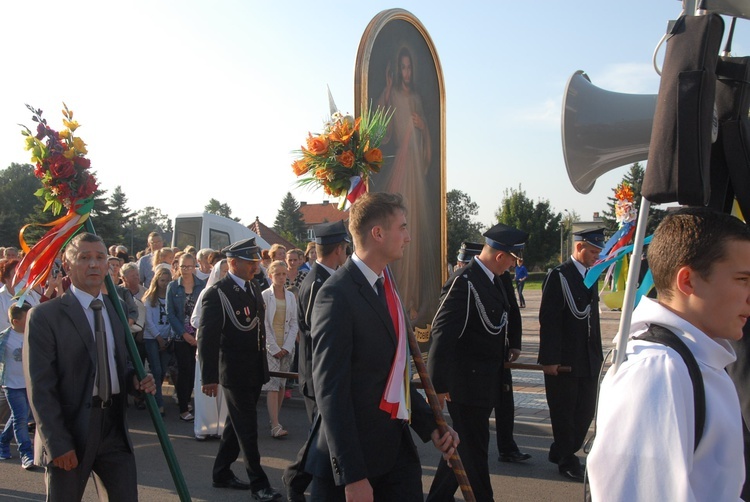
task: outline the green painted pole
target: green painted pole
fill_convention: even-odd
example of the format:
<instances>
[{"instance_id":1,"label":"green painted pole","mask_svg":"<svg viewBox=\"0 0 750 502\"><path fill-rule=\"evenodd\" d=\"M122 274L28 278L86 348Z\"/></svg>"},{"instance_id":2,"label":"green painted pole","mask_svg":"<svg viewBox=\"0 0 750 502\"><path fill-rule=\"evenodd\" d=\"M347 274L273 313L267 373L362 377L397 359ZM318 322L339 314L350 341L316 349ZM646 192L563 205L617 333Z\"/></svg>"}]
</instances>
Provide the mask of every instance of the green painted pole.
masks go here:
<instances>
[{"instance_id":1,"label":"green painted pole","mask_svg":"<svg viewBox=\"0 0 750 502\"><path fill-rule=\"evenodd\" d=\"M181 502L190 502L191 498L170 440L166 430L154 396L150 394L145 394L147 406L172 477ZM112 277L107 273L105 280L108 293L126 332L126 343L130 357L139 381L146 377L146 373L140 358L136 344L120 301L113 301L119 299ZM85 220L85 228L88 233L96 234L90 217Z\"/></svg>"}]
</instances>

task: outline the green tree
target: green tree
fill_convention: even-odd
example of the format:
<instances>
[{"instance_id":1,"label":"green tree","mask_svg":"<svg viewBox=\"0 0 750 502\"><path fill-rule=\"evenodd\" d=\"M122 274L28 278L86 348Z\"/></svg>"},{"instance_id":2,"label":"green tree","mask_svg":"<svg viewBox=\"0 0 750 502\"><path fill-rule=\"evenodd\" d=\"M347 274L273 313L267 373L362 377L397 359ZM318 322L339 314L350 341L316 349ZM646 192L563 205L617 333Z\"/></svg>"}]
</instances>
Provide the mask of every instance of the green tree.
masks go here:
<instances>
[{"instance_id":1,"label":"green tree","mask_svg":"<svg viewBox=\"0 0 750 502\"><path fill-rule=\"evenodd\" d=\"M453 190L447 192L447 236L448 242L447 249L449 262L454 265L456 264L456 258L462 241L479 242L483 242L482 233L483 224L472 221L472 217L478 215L478 205L471 200L470 196L459 190Z\"/></svg>"},{"instance_id":2,"label":"green tree","mask_svg":"<svg viewBox=\"0 0 750 502\"><path fill-rule=\"evenodd\" d=\"M495 214L497 221L522 230L531 234L523 252L525 263L529 269L536 267L545 268L552 263L557 263L560 250L562 213L552 213L549 200L540 200L535 203L527 197L519 184L518 190L512 189L506 189L500 206Z\"/></svg>"},{"instance_id":3,"label":"green tree","mask_svg":"<svg viewBox=\"0 0 750 502\"><path fill-rule=\"evenodd\" d=\"M634 204L636 211L639 211L641 200L641 191L645 169L638 161L631 165L629 170L622 178L621 183L626 182L630 185L634 193ZM616 220L615 205L617 199L613 196L608 198L608 209L602 212L602 218L609 232L613 233L619 228L619 224ZM646 231L646 235L652 234L660 222L666 215L666 211L658 209L652 205L649 209L649 213Z\"/></svg>"},{"instance_id":4,"label":"green tree","mask_svg":"<svg viewBox=\"0 0 750 502\"><path fill-rule=\"evenodd\" d=\"M306 226L299 208L299 204L289 191L282 202L274 223L274 230L286 239L293 243L298 247L302 247L306 237Z\"/></svg>"},{"instance_id":5,"label":"green tree","mask_svg":"<svg viewBox=\"0 0 750 502\"><path fill-rule=\"evenodd\" d=\"M208 213L219 215L233 220L239 222L241 218L232 217L232 210L227 203L222 203L215 198L211 198L208 204L203 209Z\"/></svg>"},{"instance_id":6,"label":"green tree","mask_svg":"<svg viewBox=\"0 0 750 502\"><path fill-rule=\"evenodd\" d=\"M158 232L162 235L165 245L170 245L171 235L173 231L172 222L168 215L163 214L161 210L152 206L148 206L136 212L132 241L133 241L131 253L134 257L137 252L146 248L148 234L154 231Z\"/></svg>"},{"instance_id":7,"label":"green tree","mask_svg":"<svg viewBox=\"0 0 750 502\"><path fill-rule=\"evenodd\" d=\"M33 165L12 163L9 167L0 172L0 245L19 247L18 233L22 226L33 221L44 223L52 220L52 213L43 213L41 200L33 194L42 186L40 180L35 177ZM33 243L44 233L44 229L30 228L24 235L28 243Z\"/></svg>"},{"instance_id":8,"label":"green tree","mask_svg":"<svg viewBox=\"0 0 750 502\"><path fill-rule=\"evenodd\" d=\"M136 212L130 210L127 204L127 197L118 184L113 191L112 194L106 202L106 207L95 202L96 218L94 222L97 232L104 239L108 246L115 244L122 244L128 246L132 246L132 239L133 219L135 218Z\"/></svg>"}]
</instances>

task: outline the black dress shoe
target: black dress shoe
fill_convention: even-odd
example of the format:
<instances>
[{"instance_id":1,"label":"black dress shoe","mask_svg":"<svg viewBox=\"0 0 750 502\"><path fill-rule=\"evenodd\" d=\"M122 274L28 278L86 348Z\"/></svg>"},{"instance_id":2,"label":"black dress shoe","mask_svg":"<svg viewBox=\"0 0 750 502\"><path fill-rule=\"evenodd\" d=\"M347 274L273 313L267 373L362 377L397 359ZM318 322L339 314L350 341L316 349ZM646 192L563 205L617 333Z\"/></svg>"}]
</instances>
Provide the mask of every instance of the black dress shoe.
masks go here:
<instances>
[{"instance_id":1,"label":"black dress shoe","mask_svg":"<svg viewBox=\"0 0 750 502\"><path fill-rule=\"evenodd\" d=\"M287 502L306 502L306 499L304 493L300 493L288 486L287 491L287 499L286 497Z\"/></svg>"},{"instance_id":2,"label":"black dress shoe","mask_svg":"<svg viewBox=\"0 0 750 502\"><path fill-rule=\"evenodd\" d=\"M235 476L231 479L223 481L213 481L213 487L218 488L227 488L239 490L250 490L250 484L242 481Z\"/></svg>"},{"instance_id":3,"label":"black dress shoe","mask_svg":"<svg viewBox=\"0 0 750 502\"><path fill-rule=\"evenodd\" d=\"M281 499L282 496L281 493L275 492L272 488L268 487L253 492L252 495L253 500L256 500L262 502L270 502Z\"/></svg>"},{"instance_id":4,"label":"black dress shoe","mask_svg":"<svg viewBox=\"0 0 750 502\"><path fill-rule=\"evenodd\" d=\"M531 458L531 455L526 453L522 453L519 451L515 451L508 453L500 453L498 460L502 462L516 463L523 462Z\"/></svg>"},{"instance_id":5,"label":"black dress shoe","mask_svg":"<svg viewBox=\"0 0 750 502\"><path fill-rule=\"evenodd\" d=\"M578 482L584 482L584 475L582 469L564 468L560 468L559 473L564 477L571 480Z\"/></svg>"}]
</instances>

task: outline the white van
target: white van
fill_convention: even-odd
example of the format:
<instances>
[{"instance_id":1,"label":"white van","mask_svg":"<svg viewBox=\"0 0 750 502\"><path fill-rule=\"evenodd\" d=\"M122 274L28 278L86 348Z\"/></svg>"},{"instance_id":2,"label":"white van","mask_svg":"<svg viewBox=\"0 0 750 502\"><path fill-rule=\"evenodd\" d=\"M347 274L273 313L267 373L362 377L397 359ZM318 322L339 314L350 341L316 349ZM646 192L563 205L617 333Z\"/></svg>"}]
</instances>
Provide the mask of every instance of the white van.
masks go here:
<instances>
[{"instance_id":1,"label":"white van","mask_svg":"<svg viewBox=\"0 0 750 502\"><path fill-rule=\"evenodd\" d=\"M185 213L176 216L173 221L172 247L184 248L191 245L199 250L205 248L220 250L232 243L248 238L255 237L257 245L264 249L271 248L268 243L247 227L236 221L214 214L204 212L202 213Z\"/></svg>"}]
</instances>

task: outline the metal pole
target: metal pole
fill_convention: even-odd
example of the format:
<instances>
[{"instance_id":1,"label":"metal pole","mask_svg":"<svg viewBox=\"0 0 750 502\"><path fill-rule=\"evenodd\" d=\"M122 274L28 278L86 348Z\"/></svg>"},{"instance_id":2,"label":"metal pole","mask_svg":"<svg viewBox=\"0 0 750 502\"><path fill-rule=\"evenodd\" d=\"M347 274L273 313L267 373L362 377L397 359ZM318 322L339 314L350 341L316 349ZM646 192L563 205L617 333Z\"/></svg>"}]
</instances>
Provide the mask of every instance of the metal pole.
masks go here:
<instances>
[{"instance_id":1,"label":"metal pole","mask_svg":"<svg viewBox=\"0 0 750 502\"><path fill-rule=\"evenodd\" d=\"M627 280L616 345L613 364L610 370L613 374L617 372L620 364L624 361L626 352L627 341L630 330L632 313L635 307L635 297L637 289L637 285L641 264L641 257L643 250L646 228L650 206L650 202L644 197L642 197L634 240L634 245Z\"/></svg>"},{"instance_id":2,"label":"metal pole","mask_svg":"<svg viewBox=\"0 0 750 502\"><path fill-rule=\"evenodd\" d=\"M190 502L191 498L185 481L155 400L154 396L150 394L145 394L147 406L172 477L181 502ZM136 344L120 301L113 280L107 272L105 280L108 294L114 306L126 332L126 343L129 355L139 381L146 377L146 373L141 361ZM85 220L85 228L88 233L96 234L90 217Z\"/></svg>"}]
</instances>

